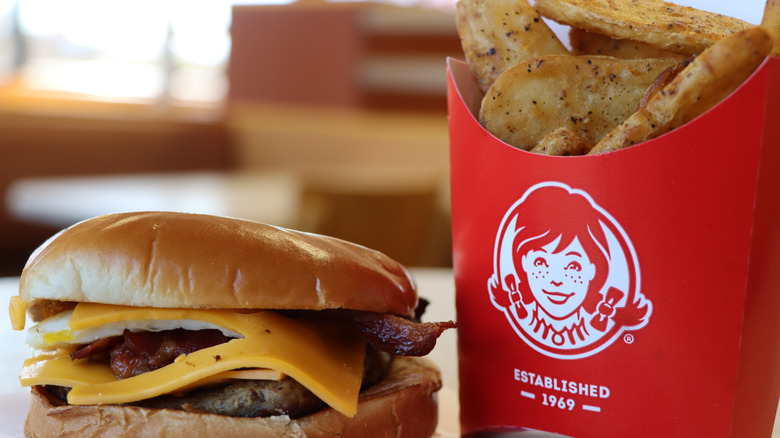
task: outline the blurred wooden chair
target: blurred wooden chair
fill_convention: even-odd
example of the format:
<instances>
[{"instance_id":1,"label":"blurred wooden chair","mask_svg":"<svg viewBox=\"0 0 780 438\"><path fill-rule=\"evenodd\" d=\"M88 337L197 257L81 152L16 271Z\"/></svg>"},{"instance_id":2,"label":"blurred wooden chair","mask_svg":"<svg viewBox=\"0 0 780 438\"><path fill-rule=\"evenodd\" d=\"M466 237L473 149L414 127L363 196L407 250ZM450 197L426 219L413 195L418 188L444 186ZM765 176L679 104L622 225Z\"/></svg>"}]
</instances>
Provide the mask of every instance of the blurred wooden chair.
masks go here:
<instances>
[{"instance_id":1,"label":"blurred wooden chair","mask_svg":"<svg viewBox=\"0 0 780 438\"><path fill-rule=\"evenodd\" d=\"M332 168L308 174L304 180L301 211L301 229L333 236L354 242L380 251L408 266L449 266L451 262L450 249L450 234L448 209L442 206L442 183L428 172L422 172L417 169L342 169Z\"/></svg>"}]
</instances>

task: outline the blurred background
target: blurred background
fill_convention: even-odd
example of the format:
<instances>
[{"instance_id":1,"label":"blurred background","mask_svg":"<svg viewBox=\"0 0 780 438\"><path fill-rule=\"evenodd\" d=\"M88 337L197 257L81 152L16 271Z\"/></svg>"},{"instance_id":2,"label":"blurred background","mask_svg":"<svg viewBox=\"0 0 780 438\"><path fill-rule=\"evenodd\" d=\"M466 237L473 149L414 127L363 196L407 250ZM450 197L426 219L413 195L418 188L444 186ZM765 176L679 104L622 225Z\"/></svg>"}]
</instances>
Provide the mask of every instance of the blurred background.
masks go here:
<instances>
[{"instance_id":1,"label":"blurred background","mask_svg":"<svg viewBox=\"0 0 780 438\"><path fill-rule=\"evenodd\" d=\"M56 230L101 213L137 210L175 210L228 215L337 236L381 250L404 263L416 266L450 266L450 248L445 58L462 56L454 20L454 0L336 1L317 0L240 2L228 0L133 0L0 0L0 275L18 275L29 253ZM760 20L764 1L688 1L677 2L731 15L756 23ZM565 38L566 29L555 28Z\"/></svg>"},{"instance_id":2,"label":"blurred background","mask_svg":"<svg viewBox=\"0 0 780 438\"><path fill-rule=\"evenodd\" d=\"M438 266L449 265L448 168L445 57L460 55L451 0L403 0L392 2L330 2L322 0L264 2L153 0L119 1L85 0L0 0L0 242L0 275L18 275L29 253L56 230L101 213L135 210L175 210L229 215L338 236L379 249L410 265Z\"/></svg>"}]
</instances>

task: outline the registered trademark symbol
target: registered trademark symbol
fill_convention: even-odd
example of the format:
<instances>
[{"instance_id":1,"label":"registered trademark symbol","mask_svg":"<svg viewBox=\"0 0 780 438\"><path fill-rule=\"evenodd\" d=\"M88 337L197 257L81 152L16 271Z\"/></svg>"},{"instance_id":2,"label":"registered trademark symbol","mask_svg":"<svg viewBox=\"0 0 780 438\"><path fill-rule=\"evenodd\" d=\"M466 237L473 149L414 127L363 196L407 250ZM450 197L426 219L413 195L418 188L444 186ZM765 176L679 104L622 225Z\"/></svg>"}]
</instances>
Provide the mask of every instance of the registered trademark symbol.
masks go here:
<instances>
[{"instance_id":1,"label":"registered trademark symbol","mask_svg":"<svg viewBox=\"0 0 780 438\"><path fill-rule=\"evenodd\" d=\"M634 341L635 340L633 335L631 334L625 334L623 339L626 344L632 344Z\"/></svg>"}]
</instances>

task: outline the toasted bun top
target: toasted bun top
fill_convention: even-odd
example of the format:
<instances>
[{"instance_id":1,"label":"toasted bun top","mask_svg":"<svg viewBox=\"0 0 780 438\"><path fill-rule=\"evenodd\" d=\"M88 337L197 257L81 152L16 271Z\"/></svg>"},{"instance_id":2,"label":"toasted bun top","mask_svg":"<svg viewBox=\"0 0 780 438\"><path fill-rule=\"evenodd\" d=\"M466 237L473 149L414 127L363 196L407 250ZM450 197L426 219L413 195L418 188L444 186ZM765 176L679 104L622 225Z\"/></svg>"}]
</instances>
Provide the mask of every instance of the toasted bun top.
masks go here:
<instances>
[{"instance_id":1,"label":"toasted bun top","mask_svg":"<svg viewBox=\"0 0 780 438\"><path fill-rule=\"evenodd\" d=\"M21 275L20 297L32 305L48 300L156 307L189 308L305 309L312 310L342 308L411 316L417 303L416 286L408 270L382 253L335 238L290 230L250 221L209 215L163 212L140 212L105 215L76 224L52 237L32 254Z\"/></svg>"}]
</instances>

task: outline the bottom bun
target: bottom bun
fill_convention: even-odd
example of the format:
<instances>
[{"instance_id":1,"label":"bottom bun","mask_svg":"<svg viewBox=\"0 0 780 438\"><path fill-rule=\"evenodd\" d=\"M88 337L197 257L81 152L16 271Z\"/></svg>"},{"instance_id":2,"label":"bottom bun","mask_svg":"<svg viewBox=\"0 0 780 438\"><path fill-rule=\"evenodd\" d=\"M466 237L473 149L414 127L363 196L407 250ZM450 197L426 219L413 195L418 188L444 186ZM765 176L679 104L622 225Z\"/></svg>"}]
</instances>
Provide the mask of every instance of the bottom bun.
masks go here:
<instances>
[{"instance_id":1,"label":"bottom bun","mask_svg":"<svg viewBox=\"0 0 780 438\"><path fill-rule=\"evenodd\" d=\"M26 437L95 437L99 436L128 437L204 437L227 436L232 438L247 437L275 437L320 438L338 436L342 438L373 437L427 438L434 434L438 417L436 392L441 388L440 372L428 359L397 357L385 379L360 394L357 414L350 419L330 408L293 420L286 417L253 418L235 417L167 409L158 409L113 405L66 405L43 387L33 386L30 409L24 429Z\"/></svg>"}]
</instances>

